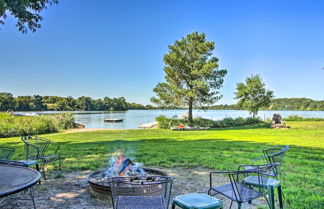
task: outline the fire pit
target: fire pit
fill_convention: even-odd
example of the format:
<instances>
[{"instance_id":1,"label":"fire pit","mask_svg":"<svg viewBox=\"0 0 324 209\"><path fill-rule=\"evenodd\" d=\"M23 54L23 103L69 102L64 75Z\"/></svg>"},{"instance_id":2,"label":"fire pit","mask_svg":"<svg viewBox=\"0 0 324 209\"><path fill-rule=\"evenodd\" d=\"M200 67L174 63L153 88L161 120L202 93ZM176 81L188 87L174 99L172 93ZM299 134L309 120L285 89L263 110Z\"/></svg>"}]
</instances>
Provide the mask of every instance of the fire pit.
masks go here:
<instances>
[{"instance_id":1,"label":"fire pit","mask_svg":"<svg viewBox=\"0 0 324 209\"><path fill-rule=\"evenodd\" d=\"M103 179L101 178L102 174L107 170L99 170L101 171L96 171L89 175L89 176L87 179L90 185L90 192L95 196L101 198L107 198L108 195L110 197L111 192L110 185L111 179L114 177L110 177ZM164 172L156 169L148 168L143 168L143 169L146 173L147 176L166 176L168 175Z\"/></svg>"},{"instance_id":2,"label":"fire pit","mask_svg":"<svg viewBox=\"0 0 324 209\"><path fill-rule=\"evenodd\" d=\"M151 176L168 176L165 172L155 169L143 167L138 163L133 163L131 159L124 157L126 156L122 154L118 153L113 156L110 163L112 165L107 169L96 171L90 174L87 179L89 183L90 187L90 193L99 198L107 199L111 194L111 190L110 186L111 180L115 177L145 177L149 178Z\"/></svg>"}]
</instances>

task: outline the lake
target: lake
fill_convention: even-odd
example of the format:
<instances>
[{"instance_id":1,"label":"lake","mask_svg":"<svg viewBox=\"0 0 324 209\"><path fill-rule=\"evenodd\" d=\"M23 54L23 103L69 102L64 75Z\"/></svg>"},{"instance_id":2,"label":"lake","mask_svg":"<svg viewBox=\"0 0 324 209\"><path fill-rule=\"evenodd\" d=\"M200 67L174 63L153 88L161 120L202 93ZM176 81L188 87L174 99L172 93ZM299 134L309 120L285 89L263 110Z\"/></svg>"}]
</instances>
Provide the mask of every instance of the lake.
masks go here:
<instances>
[{"instance_id":1,"label":"lake","mask_svg":"<svg viewBox=\"0 0 324 209\"><path fill-rule=\"evenodd\" d=\"M147 123L154 122L156 117L160 115L164 115L168 117L178 116L176 117L180 117L188 112L185 110L129 110L124 112L72 112L76 122L85 125L86 128L96 128L119 129L137 129L139 125ZM198 116L214 120L222 119L226 117L230 117L234 118L239 117L248 117L249 115L248 111L240 110L209 110L205 111L201 110L193 110L193 116L198 118ZM298 115L304 117L315 117L324 118L324 111L259 111L258 116L263 119L267 119L272 118L272 114L279 112L283 117L287 117L290 115ZM108 123L103 121L107 118L121 118L125 121L118 123Z\"/></svg>"}]
</instances>

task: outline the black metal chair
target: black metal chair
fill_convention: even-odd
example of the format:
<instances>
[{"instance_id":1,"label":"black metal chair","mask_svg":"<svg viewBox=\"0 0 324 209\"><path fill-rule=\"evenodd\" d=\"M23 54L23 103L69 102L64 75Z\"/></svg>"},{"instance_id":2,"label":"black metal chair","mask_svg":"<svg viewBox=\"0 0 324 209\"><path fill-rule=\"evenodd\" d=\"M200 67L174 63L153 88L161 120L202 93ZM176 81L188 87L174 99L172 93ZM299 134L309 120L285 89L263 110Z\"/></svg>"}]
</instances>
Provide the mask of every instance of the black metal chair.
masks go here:
<instances>
[{"instance_id":1,"label":"black metal chair","mask_svg":"<svg viewBox=\"0 0 324 209\"><path fill-rule=\"evenodd\" d=\"M278 164L267 164L265 165L254 165L253 169L242 170L236 171L216 171L210 172L210 187L208 191L208 195L215 195L219 194L225 196L231 200L230 209L232 206L233 201L238 203L238 209L240 209L243 203L248 202L257 198L264 197L268 204L270 208L271 206L266 195L267 189L261 185L266 185L268 180L268 173L272 171ZM228 181L224 184L220 185L216 185L217 181L213 181L216 175L228 175ZM246 178L252 176L256 179L256 187L253 187L249 184L245 183Z\"/></svg>"},{"instance_id":2,"label":"black metal chair","mask_svg":"<svg viewBox=\"0 0 324 209\"><path fill-rule=\"evenodd\" d=\"M267 163L274 163L278 164L272 171L268 173L269 177L273 177L277 180L272 179L272 183L273 185L269 187L271 190L269 193L272 207L274 207L274 196L273 192L274 188L278 189L279 202L280 206L281 209L283 206L282 197L284 197L284 194L280 183L278 180L279 175L281 175L281 169L284 162L284 157L290 146L286 145L280 145L278 146L272 146L268 148L262 150L264 156L259 157L252 160L252 165L244 165L245 170L246 169L252 169L254 168L254 164ZM242 164L239 168L239 169L242 168Z\"/></svg>"},{"instance_id":3,"label":"black metal chair","mask_svg":"<svg viewBox=\"0 0 324 209\"><path fill-rule=\"evenodd\" d=\"M283 195L282 191L281 182L278 180L271 177L275 177L272 171L277 169L275 168L280 166L280 164L276 163L275 163L272 169L269 169L265 172L263 172L263 180L260 185L256 176L246 176L243 180L244 184L248 186L253 187L261 188L269 195L269 199L268 203L270 207L270 209L275 209L275 196L274 191L277 187L279 200L279 205L280 209L284 208L283 207ZM252 167L257 168L261 165L240 165L238 169L239 170L243 169L247 167ZM252 200L251 201L250 199L249 204L251 204Z\"/></svg>"},{"instance_id":4,"label":"black metal chair","mask_svg":"<svg viewBox=\"0 0 324 209\"><path fill-rule=\"evenodd\" d=\"M24 164L20 162L16 161L10 160L11 156L14 154L15 150L14 148L2 147L0 147L0 164L8 164L20 166L24 166Z\"/></svg>"},{"instance_id":5,"label":"black metal chair","mask_svg":"<svg viewBox=\"0 0 324 209\"><path fill-rule=\"evenodd\" d=\"M46 180L45 167L46 164L51 162L58 161L59 163L59 168L62 172L62 161L63 159L59 153L60 145L57 143L45 138L37 136L24 136L21 138L25 145L24 147L25 151L26 160L32 160L37 161L37 162L36 166L38 170L38 164L40 164L44 180Z\"/></svg>"},{"instance_id":6,"label":"black metal chair","mask_svg":"<svg viewBox=\"0 0 324 209\"><path fill-rule=\"evenodd\" d=\"M142 177L117 177L113 178L110 184L111 186L111 191L113 207L115 209L167 209L169 204L172 185L173 178L166 176L144 176Z\"/></svg>"},{"instance_id":7,"label":"black metal chair","mask_svg":"<svg viewBox=\"0 0 324 209\"><path fill-rule=\"evenodd\" d=\"M272 163L276 163L279 165L277 166L276 166L270 175L278 179L278 177L281 173L281 168L284 162L284 157L286 152L288 151L289 147L288 145L282 145L278 146L273 146L263 150L264 156L259 157L252 160L252 165L249 165L244 168L247 169L251 169L253 168L253 164L259 164L266 163L270 164Z\"/></svg>"},{"instance_id":8,"label":"black metal chair","mask_svg":"<svg viewBox=\"0 0 324 209\"><path fill-rule=\"evenodd\" d=\"M278 180L279 179L279 175L281 175L282 171L282 166L284 163L284 159L285 155L289 148L289 146L287 145L280 145L278 146L274 146L264 149L263 152L264 156L259 157L252 160L252 164L253 165L249 165L245 166L245 169L253 169L254 165L253 164L272 163L277 163L278 165L273 169L271 173L269 173L269 176L271 176ZM278 189L280 193L279 196L283 196L284 198L284 194L282 190L281 185Z\"/></svg>"},{"instance_id":9,"label":"black metal chair","mask_svg":"<svg viewBox=\"0 0 324 209\"><path fill-rule=\"evenodd\" d=\"M14 154L15 150L14 148L2 147L0 147L0 163L3 164L7 164L11 165L22 166L29 167L30 165L34 165L36 161L26 160L20 160L18 161L10 160L11 156ZM37 170L39 171L38 165L36 165Z\"/></svg>"},{"instance_id":10,"label":"black metal chair","mask_svg":"<svg viewBox=\"0 0 324 209\"><path fill-rule=\"evenodd\" d=\"M284 163L284 157L289 148L289 146L287 145L282 145L278 146L273 146L263 150L264 156L255 159L252 161L257 163L255 164L261 164L256 161L260 162L260 160L265 159L267 163L276 163L278 164L273 171L273 173L272 173L274 177L278 178L278 177L281 173L281 168Z\"/></svg>"},{"instance_id":11,"label":"black metal chair","mask_svg":"<svg viewBox=\"0 0 324 209\"><path fill-rule=\"evenodd\" d=\"M0 160L9 160L13 154L14 154L15 150L14 148L2 147L0 147Z\"/></svg>"}]
</instances>

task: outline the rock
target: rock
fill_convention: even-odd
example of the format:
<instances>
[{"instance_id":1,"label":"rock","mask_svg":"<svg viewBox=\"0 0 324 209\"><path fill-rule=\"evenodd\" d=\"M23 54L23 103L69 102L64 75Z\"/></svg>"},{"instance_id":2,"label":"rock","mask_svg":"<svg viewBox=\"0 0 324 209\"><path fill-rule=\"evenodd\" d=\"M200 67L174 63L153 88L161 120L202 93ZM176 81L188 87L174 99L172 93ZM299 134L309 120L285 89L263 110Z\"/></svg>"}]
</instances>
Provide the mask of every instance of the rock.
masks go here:
<instances>
[{"instance_id":1,"label":"rock","mask_svg":"<svg viewBox=\"0 0 324 209\"><path fill-rule=\"evenodd\" d=\"M281 119L282 121L281 115L279 113L275 113L272 118L272 120L274 123L275 124L281 124Z\"/></svg>"},{"instance_id":2,"label":"rock","mask_svg":"<svg viewBox=\"0 0 324 209\"><path fill-rule=\"evenodd\" d=\"M286 128L286 125L284 121L282 121L282 118L280 114L279 113L275 113L272 118L271 127L272 128Z\"/></svg>"}]
</instances>

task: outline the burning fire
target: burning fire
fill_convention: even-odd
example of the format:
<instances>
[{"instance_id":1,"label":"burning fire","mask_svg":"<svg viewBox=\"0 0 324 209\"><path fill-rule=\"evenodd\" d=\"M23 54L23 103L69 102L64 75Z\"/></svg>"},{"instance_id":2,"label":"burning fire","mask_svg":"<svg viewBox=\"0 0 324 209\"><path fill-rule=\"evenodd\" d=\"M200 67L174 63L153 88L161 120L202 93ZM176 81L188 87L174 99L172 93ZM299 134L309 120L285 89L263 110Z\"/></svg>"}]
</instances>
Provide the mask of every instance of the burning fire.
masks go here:
<instances>
[{"instance_id":1,"label":"burning fire","mask_svg":"<svg viewBox=\"0 0 324 209\"><path fill-rule=\"evenodd\" d=\"M145 171L140 167L144 166L140 163L134 163L131 159L126 157L127 156L120 152L117 152L112 156L111 161L111 167L109 167L105 173L105 177L118 177L127 176L144 176L146 175Z\"/></svg>"}]
</instances>

